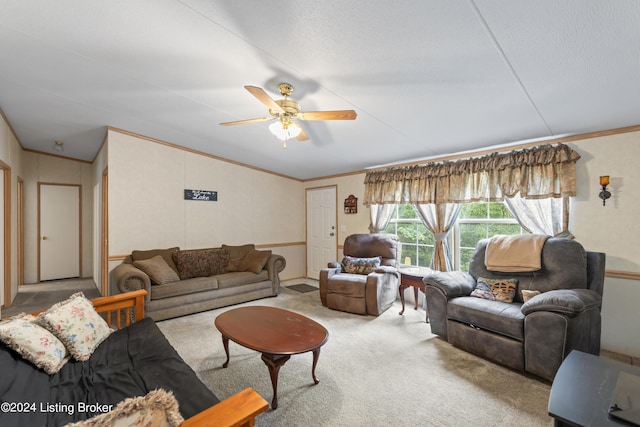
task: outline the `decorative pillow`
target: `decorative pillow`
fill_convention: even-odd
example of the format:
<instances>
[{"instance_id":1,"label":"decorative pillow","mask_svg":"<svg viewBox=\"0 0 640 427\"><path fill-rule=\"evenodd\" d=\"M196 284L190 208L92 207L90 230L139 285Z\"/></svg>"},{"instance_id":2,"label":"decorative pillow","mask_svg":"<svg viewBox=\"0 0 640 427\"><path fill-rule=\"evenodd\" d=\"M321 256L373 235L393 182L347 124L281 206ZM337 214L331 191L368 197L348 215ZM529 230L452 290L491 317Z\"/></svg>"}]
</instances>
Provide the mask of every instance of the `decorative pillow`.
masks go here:
<instances>
[{"instance_id":1,"label":"decorative pillow","mask_svg":"<svg viewBox=\"0 0 640 427\"><path fill-rule=\"evenodd\" d=\"M518 283L518 279L497 279L489 281L491 288L491 292L495 297L496 301L500 301L510 303L512 302L515 296L516 292L516 288Z\"/></svg>"},{"instance_id":2,"label":"decorative pillow","mask_svg":"<svg viewBox=\"0 0 640 427\"><path fill-rule=\"evenodd\" d=\"M179 281L180 279L178 275L167 263L161 255L157 255L153 257L145 260L138 261L134 261L133 265L146 273L150 278L153 284L164 284L172 282Z\"/></svg>"},{"instance_id":3,"label":"decorative pillow","mask_svg":"<svg viewBox=\"0 0 640 427\"><path fill-rule=\"evenodd\" d=\"M174 262L173 257L174 253L179 250L179 246L166 249L140 250L136 250L132 251L131 257L133 261L140 261L151 258L155 256L160 255L175 272L178 273L178 269Z\"/></svg>"},{"instance_id":4,"label":"decorative pillow","mask_svg":"<svg viewBox=\"0 0 640 427\"><path fill-rule=\"evenodd\" d=\"M174 260L178 269L179 276L181 280L197 277L206 277L222 273L226 270L229 260L228 252L222 249L199 249L197 250L192 250L178 251L174 253Z\"/></svg>"},{"instance_id":5,"label":"decorative pillow","mask_svg":"<svg viewBox=\"0 0 640 427\"><path fill-rule=\"evenodd\" d=\"M353 257L349 256L345 256L342 261L345 272L349 273L358 274L362 274L366 275L374 271L381 263L381 257L363 258Z\"/></svg>"},{"instance_id":6,"label":"decorative pillow","mask_svg":"<svg viewBox=\"0 0 640 427\"><path fill-rule=\"evenodd\" d=\"M237 246L231 246L223 244L221 247L224 250L229 254L229 262L227 266L226 271L230 272L234 272L241 271L239 268L240 263L245 256L252 251L256 249L254 244L248 244Z\"/></svg>"},{"instance_id":7,"label":"decorative pillow","mask_svg":"<svg viewBox=\"0 0 640 427\"><path fill-rule=\"evenodd\" d=\"M471 296L494 300L508 303L512 302L516 292L516 288L518 283L518 279L490 279L479 277L477 280L476 288L472 291Z\"/></svg>"},{"instance_id":8,"label":"decorative pillow","mask_svg":"<svg viewBox=\"0 0 640 427\"><path fill-rule=\"evenodd\" d=\"M37 318L31 315L20 314L6 321L0 322L0 340L27 360L43 370L50 375L55 373L70 359L69 354L63 343L47 330L36 323Z\"/></svg>"},{"instance_id":9,"label":"decorative pillow","mask_svg":"<svg viewBox=\"0 0 640 427\"><path fill-rule=\"evenodd\" d=\"M475 289L471 292L470 296L491 300L495 300L495 296L491 293L491 289L490 285L486 282L482 280L478 279Z\"/></svg>"},{"instance_id":10,"label":"decorative pillow","mask_svg":"<svg viewBox=\"0 0 640 427\"><path fill-rule=\"evenodd\" d=\"M248 271L252 272L256 274L260 273L266 264L268 260L272 253L271 250L262 251L258 250L253 250L246 255L240 262L238 266L238 271Z\"/></svg>"},{"instance_id":11,"label":"decorative pillow","mask_svg":"<svg viewBox=\"0 0 640 427\"><path fill-rule=\"evenodd\" d=\"M122 401L111 411L94 417L87 420L69 424L65 427L119 427L140 426L163 427L177 427L185 421L179 411L179 406L177 401L171 392L160 389L157 389L150 392L145 396L129 398Z\"/></svg>"},{"instance_id":12,"label":"decorative pillow","mask_svg":"<svg viewBox=\"0 0 640 427\"><path fill-rule=\"evenodd\" d=\"M56 304L38 316L38 321L50 332L60 340L75 359L81 361L86 361L102 341L106 339L112 331L106 322L95 310L92 304L81 291L72 295L66 300Z\"/></svg>"},{"instance_id":13,"label":"decorative pillow","mask_svg":"<svg viewBox=\"0 0 640 427\"><path fill-rule=\"evenodd\" d=\"M211 250L210 255L210 275L216 275L221 274L226 272L230 257L229 258L229 253L225 250L216 248Z\"/></svg>"},{"instance_id":14,"label":"decorative pillow","mask_svg":"<svg viewBox=\"0 0 640 427\"><path fill-rule=\"evenodd\" d=\"M521 291L523 302L527 302L528 300L541 293L540 291L534 290L521 290Z\"/></svg>"}]
</instances>

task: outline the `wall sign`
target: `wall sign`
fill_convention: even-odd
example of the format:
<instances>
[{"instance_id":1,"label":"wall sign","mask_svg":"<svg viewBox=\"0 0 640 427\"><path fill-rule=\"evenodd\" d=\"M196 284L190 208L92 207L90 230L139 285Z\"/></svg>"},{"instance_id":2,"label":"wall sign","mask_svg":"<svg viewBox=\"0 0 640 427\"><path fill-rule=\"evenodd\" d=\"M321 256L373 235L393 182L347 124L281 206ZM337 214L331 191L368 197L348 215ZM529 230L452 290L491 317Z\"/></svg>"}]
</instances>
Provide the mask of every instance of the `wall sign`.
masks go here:
<instances>
[{"instance_id":1,"label":"wall sign","mask_svg":"<svg viewBox=\"0 0 640 427\"><path fill-rule=\"evenodd\" d=\"M217 191L196 190L184 189L184 199L187 200L215 201L217 201Z\"/></svg>"}]
</instances>

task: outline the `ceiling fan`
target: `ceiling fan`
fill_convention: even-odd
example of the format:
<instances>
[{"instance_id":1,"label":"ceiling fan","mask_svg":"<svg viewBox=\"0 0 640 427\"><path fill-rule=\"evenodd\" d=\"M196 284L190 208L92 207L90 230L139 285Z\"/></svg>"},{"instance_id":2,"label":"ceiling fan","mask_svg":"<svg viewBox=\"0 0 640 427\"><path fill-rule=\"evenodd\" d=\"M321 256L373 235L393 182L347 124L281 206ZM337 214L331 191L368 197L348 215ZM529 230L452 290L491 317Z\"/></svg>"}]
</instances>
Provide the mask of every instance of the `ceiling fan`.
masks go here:
<instances>
[{"instance_id":1,"label":"ceiling fan","mask_svg":"<svg viewBox=\"0 0 640 427\"><path fill-rule=\"evenodd\" d=\"M235 125L274 120L274 122L268 127L275 136L284 141L284 149L288 139L295 138L301 141L308 140L309 138L304 130L296 120L353 120L358 116L354 110L343 110L325 111L303 112L298 103L288 98L293 91L293 85L286 83L281 83L277 86L284 99L278 100L272 99L262 88L254 86L244 86L249 92L266 106L268 107L270 116L229 122L219 123L223 126Z\"/></svg>"}]
</instances>

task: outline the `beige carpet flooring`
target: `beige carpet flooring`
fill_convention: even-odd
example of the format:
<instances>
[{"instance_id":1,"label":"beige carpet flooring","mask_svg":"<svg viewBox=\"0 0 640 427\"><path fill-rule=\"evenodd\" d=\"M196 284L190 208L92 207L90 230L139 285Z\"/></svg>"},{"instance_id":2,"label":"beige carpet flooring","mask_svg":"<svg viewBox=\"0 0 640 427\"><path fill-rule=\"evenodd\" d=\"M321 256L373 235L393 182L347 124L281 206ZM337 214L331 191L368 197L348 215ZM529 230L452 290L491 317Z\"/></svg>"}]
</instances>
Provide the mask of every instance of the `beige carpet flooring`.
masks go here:
<instances>
[{"instance_id":1,"label":"beige carpet flooring","mask_svg":"<svg viewBox=\"0 0 640 427\"><path fill-rule=\"evenodd\" d=\"M361 316L322 308L317 291L299 293L285 286L301 282L297 280L282 285L280 296L243 304L276 306L301 313L324 325L329 331L329 341L322 347L316 373L321 383L314 385L311 376L312 354L295 355L279 370L279 408L271 409L257 418L257 426L536 426L552 426L552 421L547 412L550 384L497 365L455 348L431 333L422 310L415 311L410 304L402 317L398 315L401 307L399 302L379 317ZM252 387L270 402L273 396L268 371L258 353L230 342L231 361L227 369L222 368L225 357L220 334L213 324L216 315L235 307L228 307L189 316L158 322L160 329L201 379L221 400L247 387Z\"/></svg>"}]
</instances>

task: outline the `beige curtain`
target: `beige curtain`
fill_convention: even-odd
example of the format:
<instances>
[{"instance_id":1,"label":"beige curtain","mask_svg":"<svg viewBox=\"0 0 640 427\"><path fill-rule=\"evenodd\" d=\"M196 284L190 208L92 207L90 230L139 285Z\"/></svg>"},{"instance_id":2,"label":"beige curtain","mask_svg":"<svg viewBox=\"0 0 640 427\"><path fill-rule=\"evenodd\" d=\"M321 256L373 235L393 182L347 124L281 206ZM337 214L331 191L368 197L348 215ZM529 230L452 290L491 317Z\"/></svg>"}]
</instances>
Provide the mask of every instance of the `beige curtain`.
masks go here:
<instances>
[{"instance_id":1,"label":"beige curtain","mask_svg":"<svg viewBox=\"0 0 640 427\"><path fill-rule=\"evenodd\" d=\"M430 268L441 271L449 271L453 270L453 265L447 241L447 237L458 217L461 208L459 204L419 204L414 206L415 211L426 226L433 234L435 238L435 248Z\"/></svg>"},{"instance_id":2,"label":"beige curtain","mask_svg":"<svg viewBox=\"0 0 640 427\"><path fill-rule=\"evenodd\" d=\"M575 162L580 158L579 154L564 144L553 146L548 145L504 153L495 153L487 156L451 162L435 163L367 172L365 178L364 205L369 206L375 204L431 204L475 202L480 200L499 201L507 197L514 197L518 192L522 198L533 199L576 196Z\"/></svg>"},{"instance_id":3,"label":"beige curtain","mask_svg":"<svg viewBox=\"0 0 640 427\"><path fill-rule=\"evenodd\" d=\"M521 226L526 231L533 234L544 234L554 236L559 235L568 236L572 234L569 231L569 198L524 199L518 195L512 198L505 198L505 204Z\"/></svg>"},{"instance_id":4,"label":"beige curtain","mask_svg":"<svg viewBox=\"0 0 640 427\"><path fill-rule=\"evenodd\" d=\"M387 204L381 205L370 205L370 222L369 231L372 233L379 233L386 228L389 223L395 207L394 205Z\"/></svg>"}]
</instances>

